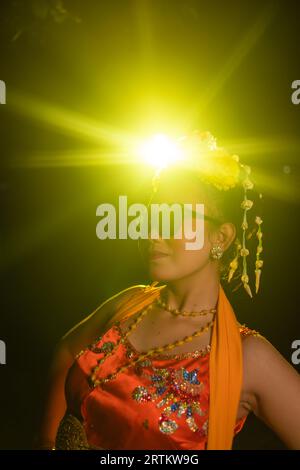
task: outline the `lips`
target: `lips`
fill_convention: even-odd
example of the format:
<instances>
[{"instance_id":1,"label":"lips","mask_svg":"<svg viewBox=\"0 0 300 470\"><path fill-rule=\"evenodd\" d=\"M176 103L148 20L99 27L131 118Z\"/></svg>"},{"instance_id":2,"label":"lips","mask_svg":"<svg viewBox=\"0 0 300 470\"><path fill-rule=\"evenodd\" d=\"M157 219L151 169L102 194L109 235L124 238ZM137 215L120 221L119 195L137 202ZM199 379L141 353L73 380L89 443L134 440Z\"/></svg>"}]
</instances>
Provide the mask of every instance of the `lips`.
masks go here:
<instances>
[{"instance_id":1,"label":"lips","mask_svg":"<svg viewBox=\"0 0 300 470\"><path fill-rule=\"evenodd\" d=\"M169 256L168 254L160 251L154 250L155 251L151 251L149 256L151 260L152 259L157 259Z\"/></svg>"}]
</instances>

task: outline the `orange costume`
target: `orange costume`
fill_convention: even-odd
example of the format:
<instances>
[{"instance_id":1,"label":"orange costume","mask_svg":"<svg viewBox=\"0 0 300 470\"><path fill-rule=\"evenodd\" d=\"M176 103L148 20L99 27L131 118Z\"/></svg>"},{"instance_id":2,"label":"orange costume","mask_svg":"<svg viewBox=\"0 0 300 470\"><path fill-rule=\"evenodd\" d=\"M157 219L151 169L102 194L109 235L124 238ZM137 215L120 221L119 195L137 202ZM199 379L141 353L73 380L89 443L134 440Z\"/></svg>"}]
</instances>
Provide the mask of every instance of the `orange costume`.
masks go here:
<instances>
[{"instance_id":1,"label":"orange costume","mask_svg":"<svg viewBox=\"0 0 300 470\"><path fill-rule=\"evenodd\" d=\"M159 353L143 359L119 374L102 386L93 386L90 379L99 361L104 358L97 372L97 378L104 378L115 371L119 367L140 354L125 336L124 320L135 313L142 311L160 295L160 290L166 286L155 287L156 282L143 288L120 306L119 310L111 320L110 327L90 345L80 352L69 372L66 383L67 412L60 424L56 439L55 449L98 449L115 450L148 449L173 450L231 449L234 435L242 429L246 416L236 423L242 383L242 345L241 336L258 333L238 323L231 306L221 286L220 287L216 318L213 328L211 344L204 350L179 354ZM113 353L105 358L105 354L121 339L123 339Z\"/></svg>"}]
</instances>

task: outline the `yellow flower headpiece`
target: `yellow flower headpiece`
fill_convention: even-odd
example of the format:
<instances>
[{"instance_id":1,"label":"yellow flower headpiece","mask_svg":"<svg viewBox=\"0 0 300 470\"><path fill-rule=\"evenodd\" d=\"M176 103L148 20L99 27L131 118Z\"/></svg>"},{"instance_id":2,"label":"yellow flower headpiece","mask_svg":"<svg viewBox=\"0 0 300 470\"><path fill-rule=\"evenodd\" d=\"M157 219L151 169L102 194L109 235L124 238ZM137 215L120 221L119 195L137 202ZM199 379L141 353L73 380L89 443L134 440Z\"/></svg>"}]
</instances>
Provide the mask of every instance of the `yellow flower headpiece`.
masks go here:
<instances>
[{"instance_id":1,"label":"yellow flower headpiece","mask_svg":"<svg viewBox=\"0 0 300 470\"><path fill-rule=\"evenodd\" d=\"M248 191L254 189L254 184L250 178L251 168L247 165L241 164L237 155L231 154L225 149L217 145L216 138L209 132L204 132L194 131L191 135L182 137L178 139L178 145L184 158L179 162L184 166L192 169L195 174L204 182L212 185L218 189L226 191L240 185L243 189L243 199L240 206L243 210L241 227L242 229L242 240L236 239L236 253L229 265L229 271L227 279L230 282L239 266L240 259L242 262L242 269L241 280L247 293L252 297L252 292L249 283L249 278L247 270L247 257L249 254L249 250L246 245L246 240L252 235L248 233L248 213L253 207L254 201L248 197ZM261 227L262 221L261 217L255 216L255 224L257 225L256 234L258 241L256 252L255 271L255 291L258 292L260 283L261 271L263 263L259 256L263 250L262 243L262 232ZM155 187L155 182L159 175L157 173L153 180Z\"/></svg>"}]
</instances>

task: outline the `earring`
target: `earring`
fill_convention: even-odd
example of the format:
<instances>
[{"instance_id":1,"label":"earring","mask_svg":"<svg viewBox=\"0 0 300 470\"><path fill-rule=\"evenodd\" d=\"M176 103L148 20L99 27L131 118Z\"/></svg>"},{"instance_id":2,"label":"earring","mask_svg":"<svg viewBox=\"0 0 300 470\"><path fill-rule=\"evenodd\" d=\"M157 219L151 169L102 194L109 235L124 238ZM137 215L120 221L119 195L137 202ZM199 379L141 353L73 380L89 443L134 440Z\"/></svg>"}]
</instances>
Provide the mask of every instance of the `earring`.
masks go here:
<instances>
[{"instance_id":1,"label":"earring","mask_svg":"<svg viewBox=\"0 0 300 470\"><path fill-rule=\"evenodd\" d=\"M224 253L222 248L221 245L217 244L213 246L210 251L210 257L214 260L219 260L223 256L223 252Z\"/></svg>"}]
</instances>

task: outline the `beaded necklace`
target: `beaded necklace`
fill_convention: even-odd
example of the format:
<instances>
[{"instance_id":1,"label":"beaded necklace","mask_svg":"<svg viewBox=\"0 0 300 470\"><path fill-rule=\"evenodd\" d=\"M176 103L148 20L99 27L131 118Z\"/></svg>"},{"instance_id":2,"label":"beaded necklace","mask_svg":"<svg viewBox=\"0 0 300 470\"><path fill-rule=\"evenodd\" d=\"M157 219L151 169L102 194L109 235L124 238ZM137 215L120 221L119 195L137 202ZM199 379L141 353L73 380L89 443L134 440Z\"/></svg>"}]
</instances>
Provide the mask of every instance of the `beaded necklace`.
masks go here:
<instances>
[{"instance_id":1,"label":"beaded necklace","mask_svg":"<svg viewBox=\"0 0 300 470\"><path fill-rule=\"evenodd\" d=\"M157 300L157 304L164 309L169 312L176 316L180 316L179 315L187 317L189 316L193 317L198 316L204 316L208 314L215 314L216 312L216 308L209 309L205 309L200 311L194 312L183 311L178 309L174 309L168 306L169 305L160 298Z\"/></svg>"},{"instance_id":2,"label":"beaded necklace","mask_svg":"<svg viewBox=\"0 0 300 470\"><path fill-rule=\"evenodd\" d=\"M106 343L106 347L101 349L104 353L104 357L98 360L96 365L93 369L90 379L93 387L102 386L111 380L115 379L117 375L130 367L135 365L139 362L158 353L175 348L193 340L196 337L198 337L209 329L214 323L214 318L209 322L191 335L185 337L172 343L169 343L164 346L152 348L148 351L144 353L140 353L136 358L131 360L127 363L117 368L115 372L107 375L106 377L99 379L97 377L97 373L100 367L106 359L108 357L112 355L120 343L124 343L130 334L137 326L143 318L153 307L155 302L153 302L145 309L141 313L129 327L124 336L123 336L115 343Z\"/></svg>"}]
</instances>

